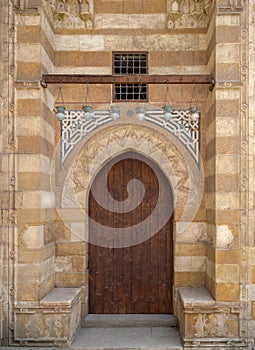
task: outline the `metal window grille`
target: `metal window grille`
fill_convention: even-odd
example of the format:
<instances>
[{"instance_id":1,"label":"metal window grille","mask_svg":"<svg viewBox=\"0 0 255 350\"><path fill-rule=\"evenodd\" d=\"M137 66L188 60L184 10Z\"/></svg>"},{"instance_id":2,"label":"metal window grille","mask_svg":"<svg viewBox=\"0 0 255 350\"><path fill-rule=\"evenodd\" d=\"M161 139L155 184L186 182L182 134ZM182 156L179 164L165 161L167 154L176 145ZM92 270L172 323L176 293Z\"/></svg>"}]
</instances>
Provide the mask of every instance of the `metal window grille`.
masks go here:
<instances>
[{"instance_id":1,"label":"metal window grille","mask_svg":"<svg viewBox=\"0 0 255 350\"><path fill-rule=\"evenodd\" d=\"M115 90L115 100L131 101L134 100L146 100L147 98L147 85L145 84L115 84L114 88Z\"/></svg>"},{"instance_id":2,"label":"metal window grille","mask_svg":"<svg viewBox=\"0 0 255 350\"><path fill-rule=\"evenodd\" d=\"M113 73L116 75L140 75L147 74L148 70L147 59L147 53L113 53ZM147 100L147 84L114 84L114 101L120 101Z\"/></svg>"},{"instance_id":3,"label":"metal window grille","mask_svg":"<svg viewBox=\"0 0 255 350\"><path fill-rule=\"evenodd\" d=\"M147 54L143 53L115 53L114 56L114 74L147 74Z\"/></svg>"}]
</instances>

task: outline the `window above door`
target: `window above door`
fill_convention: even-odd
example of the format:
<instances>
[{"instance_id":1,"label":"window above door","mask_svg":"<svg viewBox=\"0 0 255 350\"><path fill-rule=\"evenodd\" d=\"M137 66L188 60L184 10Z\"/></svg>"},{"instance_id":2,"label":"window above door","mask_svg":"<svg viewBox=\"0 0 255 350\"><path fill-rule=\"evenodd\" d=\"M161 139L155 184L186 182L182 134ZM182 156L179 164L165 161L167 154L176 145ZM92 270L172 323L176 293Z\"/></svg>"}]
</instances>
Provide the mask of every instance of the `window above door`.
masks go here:
<instances>
[{"instance_id":1,"label":"window above door","mask_svg":"<svg viewBox=\"0 0 255 350\"><path fill-rule=\"evenodd\" d=\"M143 75L148 74L148 56L147 52L113 52L113 75ZM143 84L141 78L141 83L135 84L114 84L113 91L114 101L147 101L147 84Z\"/></svg>"}]
</instances>

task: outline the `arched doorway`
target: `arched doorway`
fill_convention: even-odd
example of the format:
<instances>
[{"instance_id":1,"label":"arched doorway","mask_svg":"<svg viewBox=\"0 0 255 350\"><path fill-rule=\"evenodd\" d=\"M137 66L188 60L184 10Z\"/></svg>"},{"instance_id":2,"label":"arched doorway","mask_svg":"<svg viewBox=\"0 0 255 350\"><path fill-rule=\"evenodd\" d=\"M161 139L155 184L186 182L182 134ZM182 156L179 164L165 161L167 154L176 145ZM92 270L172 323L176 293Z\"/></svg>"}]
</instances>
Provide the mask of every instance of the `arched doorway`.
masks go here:
<instances>
[{"instance_id":1,"label":"arched doorway","mask_svg":"<svg viewBox=\"0 0 255 350\"><path fill-rule=\"evenodd\" d=\"M97 174L91 187L89 198L89 214L90 218L89 229L91 239L89 245L89 313L110 314L136 313L143 314L172 313L173 246L172 242L173 222L172 210L173 206L172 192L169 183L161 170L157 168L153 162L135 152L129 152L112 160ZM95 237L104 238L105 242L104 246L95 244ZM169 215L160 222L161 211L166 211ZM111 196L114 200L114 206L110 209L111 204L107 205ZM123 237L120 238L121 232L124 232L127 245L123 243ZM127 203L130 195L137 203ZM105 178L107 191L102 188ZM138 182L133 179L140 181L140 186L136 187ZM159 201L159 191L162 193ZM128 206L123 208L123 203ZM146 219L147 225L143 224Z\"/></svg>"}]
</instances>

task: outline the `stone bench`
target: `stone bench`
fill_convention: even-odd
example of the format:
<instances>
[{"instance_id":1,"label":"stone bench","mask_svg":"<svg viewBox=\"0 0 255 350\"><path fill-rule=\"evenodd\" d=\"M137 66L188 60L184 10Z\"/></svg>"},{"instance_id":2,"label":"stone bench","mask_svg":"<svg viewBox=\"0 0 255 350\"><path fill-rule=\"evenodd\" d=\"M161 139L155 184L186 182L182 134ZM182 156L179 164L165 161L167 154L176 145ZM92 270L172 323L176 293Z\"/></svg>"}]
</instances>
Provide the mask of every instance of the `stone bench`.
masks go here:
<instances>
[{"instance_id":1,"label":"stone bench","mask_svg":"<svg viewBox=\"0 0 255 350\"><path fill-rule=\"evenodd\" d=\"M177 309L181 335L184 347L190 347L207 346L211 344L222 349L226 349L232 346L242 346L242 341L239 336L239 318L240 308L238 304L218 302L216 302L206 288L183 288L178 289L178 309Z\"/></svg>"},{"instance_id":2,"label":"stone bench","mask_svg":"<svg viewBox=\"0 0 255 350\"><path fill-rule=\"evenodd\" d=\"M15 317L16 315L15 340L20 342L23 345L27 343L38 343L58 345L68 344L71 340L80 322L81 316L81 288L53 288L46 296L37 303L30 303L25 306L23 302L16 306ZM18 309L17 306L21 306Z\"/></svg>"}]
</instances>

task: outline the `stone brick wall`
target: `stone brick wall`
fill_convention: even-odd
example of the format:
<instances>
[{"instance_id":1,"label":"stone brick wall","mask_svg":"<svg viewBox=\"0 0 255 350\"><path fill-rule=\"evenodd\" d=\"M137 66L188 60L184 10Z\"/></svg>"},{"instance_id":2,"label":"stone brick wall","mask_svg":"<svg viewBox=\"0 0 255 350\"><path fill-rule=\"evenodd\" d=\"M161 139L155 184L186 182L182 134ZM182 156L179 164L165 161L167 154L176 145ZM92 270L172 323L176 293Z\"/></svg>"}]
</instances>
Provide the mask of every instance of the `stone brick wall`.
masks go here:
<instances>
[{"instance_id":1,"label":"stone brick wall","mask_svg":"<svg viewBox=\"0 0 255 350\"><path fill-rule=\"evenodd\" d=\"M255 52L255 30L255 23L254 19L255 7L252 1L249 4L247 19L247 31L243 32L243 35L246 35L247 44L246 53L246 59L249 69L246 64L242 66L242 70L247 83L246 88L247 99L249 105L246 111L248 115L247 125L249 142L247 143L248 151L246 150L247 157L246 162L246 172L244 175L243 180L245 180L246 190L250 192L246 196L246 210L243 214L243 216L248 215L246 219L246 229L245 240L247 245L247 249L243 254L246 258L242 267L242 270L245 275L247 285L244 287L243 296L243 303L245 306L245 313L243 316L244 321L248 323L247 336L253 339L255 331L255 280L255 234L254 225L255 221L254 190L255 160L255 150L254 146L255 136L255 73L255 60L254 56Z\"/></svg>"},{"instance_id":2,"label":"stone brick wall","mask_svg":"<svg viewBox=\"0 0 255 350\"><path fill-rule=\"evenodd\" d=\"M17 192L20 197L18 226L20 241L18 261L17 296L19 301L34 300L40 300L54 287L54 259L53 224L55 217L54 198L50 188L50 179L51 163L55 141L55 122L49 108L50 92L44 93L41 89L39 82L42 72L47 72L52 65L53 51L48 41L41 23L40 9L36 7L28 11L17 10L16 15L16 39L17 43L16 50L16 109L17 125L16 129L18 150L17 154L18 176Z\"/></svg>"},{"instance_id":3,"label":"stone brick wall","mask_svg":"<svg viewBox=\"0 0 255 350\"><path fill-rule=\"evenodd\" d=\"M95 29L81 29L78 25L68 28L54 20L55 32L53 41L55 50L55 69L51 72L70 74L112 74L112 51L149 51L149 74L208 74L207 35L205 29L194 33L188 31L174 32L170 35L163 22L155 21L156 15L160 19L165 13L165 2L146 2L143 14L140 4L131 8L131 4L125 1L124 14L119 2L114 2L113 6L107 2L100 1L94 3L95 21ZM175 287L186 286L205 286L206 256L206 249L204 243L197 241L197 236L202 237L206 235L206 223L204 202L194 222L185 236L176 236L175 283ZM70 285L75 287L84 285L84 275L79 267L84 265L84 261L74 265L74 255L77 254L77 259L82 259L83 249L78 253L75 242L70 242L71 233L59 222L55 232L57 244L56 257L56 285L61 287ZM196 101L202 113L201 144L201 155L205 161L205 120L206 106L209 90L202 86L182 86L171 86L167 99L169 103L173 103L176 109L189 108L192 99ZM92 85L89 88L89 102L93 102L94 108L107 105L112 101L112 86ZM80 108L86 92L86 87L82 86L69 85L62 87L65 102L77 102L77 105L70 105ZM166 84L162 85L154 85L149 87L149 102L160 107L164 106L166 93ZM155 18L144 26L141 22L152 14ZM129 17L130 12L135 11L138 20L131 21ZM62 254L62 245L66 247L67 242L70 251ZM176 213L176 222L181 216L181 211ZM49 13L45 7L46 18L51 18ZM129 20L129 25L122 25L125 20ZM197 235L192 235L193 230L197 231ZM138 22L140 27L137 32Z\"/></svg>"},{"instance_id":4,"label":"stone brick wall","mask_svg":"<svg viewBox=\"0 0 255 350\"><path fill-rule=\"evenodd\" d=\"M3 338L3 331L4 309L4 289L3 285L4 281L3 279L4 263L4 243L3 238L4 232L2 228L2 223L1 221L0 238L0 294L0 345ZM3 101L2 99L4 95L4 89L2 84L0 90L1 101L0 104L0 150L2 155L2 146L3 124L3 112L4 110L3 105ZM0 77L4 77L3 71L4 69L3 65L4 57L3 53L5 48L4 41L4 35L2 34L0 38ZM0 28L1 34L6 30L6 24L4 24L3 15L4 12L3 7L4 3L0 3L0 24L1 22ZM2 187L1 190L0 204L2 209ZM2 172L2 157L0 159L0 171ZM3 175L1 174L1 179Z\"/></svg>"},{"instance_id":5,"label":"stone brick wall","mask_svg":"<svg viewBox=\"0 0 255 350\"><path fill-rule=\"evenodd\" d=\"M13 281L9 273L9 263L15 257L15 246L14 237L16 217L14 199L15 182L14 153L15 149L14 128L14 96L12 87L13 77L13 42L14 38L13 17L8 1L2 1L0 5L0 29L1 33L0 38L0 73L1 77L0 98L0 145L1 150L0 163L1 190L0 201L1 207L0 230L0 293L0 343L5 344L9 336L8 323L9 314L8 305L9 301L13 300Z\"/></svg>"},{"instance_id":6,"label":"stone brick wall","mask_svg":"<svg viewBox=\"0 0 255 350\"><path fill-rule=\"evenodd\" d=\"M216 99L214 90L209 96L208 95L206 121L206 142L205 146L206 152L205 189L206 193L205 202L207 226L207 231L206 260L206 286L210 292L213 292L213 288L215 279L215 260L214 251L212 247L215 234L215 216L214 212L215 198L215 181L214 179L215 169L214 161L215 153L215 99ZM215 13L214 11L207 34L207 51L208 67L213 74L215 73Z\"/></svg>"},{"instance_id":7,"label":"stone brick wall","mask_svg":"<svg viewBox=\"0 0 255 350\"><path fill-rule=\"evenodd\" d=\"M148 51L149 74L215 74L217 84L212 92L202 85L171 85L167 96L166 84L149 86L149 103L160 108L167 102L177 109L188 109L193 101L201 109L201 157L205 175L205 191L201 206L192 223L182 232L180 227L185 221L181 205L175 210L174 241L174 289L185 287L188 294L190 287L206 287L213 299L208 307L208 319L215 320L213 314L222 309L220 319L224 321L225 310L232 322L235 336L246 340L246 344L254 337L255 317L254 202L255 152L254 145L255 115L254 78L255 74L254 49L254 5L252 1L232 0L206 1L207 6L202 12L206 16L196 19L188 14L187 1L178 10L174 1L154 0L113 1L107 0L83 1L80 7L74 2L17 0L12 3L4 0L1 4L0 72L2 76L0 115L0 147L3 153L0 159L2 190L1 204L0 271L0 339L25 338L22 326L16 333L15 316L19 320L28 318L21 309L27 305L40 314L41 300L55 288L82 288L81 299L83 313L87 312L86 289L88 285L87 266L87 244L75 236L75 229L84 230L79 216L66 224L55 210L55 201L61 205L60 194L63 178L59 178L60 172L60 127L52 110L60 86L53 86L43 89L39 84L42 73L91 74L112 74L112 51ZM94 107L109 106L113 99L111 85L89 85L89 101ZM86 85L62 85L64 100L69 108L79 108L85 103ZM74 319L69 313L74 303L76 310L81 302L75 289L75 297L70 297L66 319ZM195 326L202 319L203 307L194 298L198 313L192 316ZM193 313L189 298L183 297L183 315L186 307ZM124 125L116 123L116 135L120 135ZM191 343L196 335L193 329L189 335ZM155 127L162 142L164 133ZM105 133L110 144L112 135ZM205 328L196 333L207 334ZM6 307L10 301L9 315ZM51 180L51 176L57 180L55 184ZM80 320L75 319L75 328Z\"/></svg>"}]
</instances>

